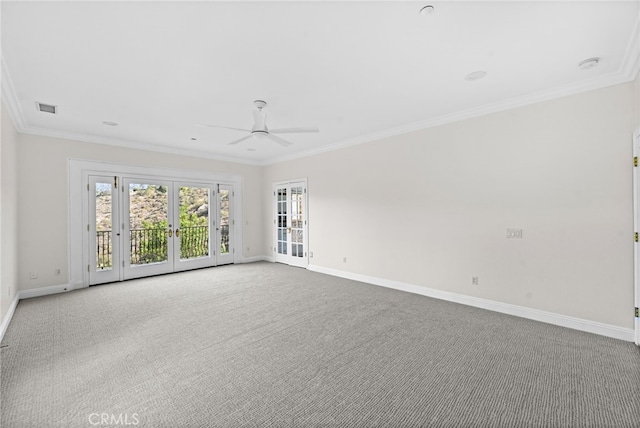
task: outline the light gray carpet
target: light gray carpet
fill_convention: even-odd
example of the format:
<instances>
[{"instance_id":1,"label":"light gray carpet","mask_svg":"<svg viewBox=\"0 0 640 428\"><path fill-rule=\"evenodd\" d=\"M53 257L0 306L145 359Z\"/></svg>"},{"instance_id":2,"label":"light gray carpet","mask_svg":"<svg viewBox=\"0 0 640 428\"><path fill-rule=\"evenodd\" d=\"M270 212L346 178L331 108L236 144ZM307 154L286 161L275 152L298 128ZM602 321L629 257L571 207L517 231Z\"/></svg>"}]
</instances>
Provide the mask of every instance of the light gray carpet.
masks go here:
<instances>
[{"instance_id":1,"label":"light gray carpet","mask_svg":"<svg viewBox=\"0 0 640 428\"><path fill-rule=\"evenodd\" d=\"M115 425L154 427L470 427L640 427L640 350L633 344L598 336L270 263L220 267L94 287L63 294L21 301L1 345L1 427L83 427Z\"/></svg>"}]
</instances>

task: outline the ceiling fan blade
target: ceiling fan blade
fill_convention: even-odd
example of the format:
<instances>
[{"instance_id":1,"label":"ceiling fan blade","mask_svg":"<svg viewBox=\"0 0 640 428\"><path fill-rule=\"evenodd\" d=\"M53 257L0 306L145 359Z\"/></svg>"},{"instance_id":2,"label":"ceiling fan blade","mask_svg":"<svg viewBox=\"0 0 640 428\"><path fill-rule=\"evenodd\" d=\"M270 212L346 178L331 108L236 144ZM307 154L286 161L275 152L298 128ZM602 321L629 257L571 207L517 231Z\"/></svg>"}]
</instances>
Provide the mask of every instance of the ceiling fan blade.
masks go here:
<instances>
[{"instance_id":1,"label":"ceiling fan blade","mask_svg":"<svg viewBox=\"0 0 640 428\"><path fill-rule=\"evenodd\" d=\"M319 132L319 129L314 127L298 127L296 128L286 128L274 129L268 131L271 133L315 133Z\"/></svg>"},{"instance_id":2,"label":"ceiling fan blade","mask_svg":"<svg viewBox=\"0 0 640 428\"><path fill-rule=\"evenodd\" d=\"M221 128L234 130L246 132L251 132L251 130L238 128L231 127L225 126L216 125L204 124L197 124L196 126L210 127L217 128Z\"/></svg>"},{"instance_id":3,"label":"ceiling fan blade","mask_svg":"<svg viewBox=\"0 0 640 428\"><path fill-rule=\"evenodd\" d=\"M270 139L272 141L285 147L292 145L293 143L289 141L277 136L272 134L268 134L266 137Z\"/></svg>"},{"instance_id":4,"label":"ceiling fan blade","mask_svg":"<svg viewBox=\"0 0 640 428\"><path fill-rule=\"evenodd\" d=\"M252 137L253 135L251 134L249 135L244 137L237 140L233 141L227 144L230 145L234 145L239 143Z\"/></svg>"}]
</instances>

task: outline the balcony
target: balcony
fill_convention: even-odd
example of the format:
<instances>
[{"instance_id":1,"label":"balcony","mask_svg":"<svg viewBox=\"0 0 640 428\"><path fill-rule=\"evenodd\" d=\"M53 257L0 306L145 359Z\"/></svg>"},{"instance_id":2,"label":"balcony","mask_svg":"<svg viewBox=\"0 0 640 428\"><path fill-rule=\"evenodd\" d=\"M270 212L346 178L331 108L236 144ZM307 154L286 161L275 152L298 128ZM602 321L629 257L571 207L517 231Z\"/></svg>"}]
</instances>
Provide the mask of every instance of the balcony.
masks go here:
<instances>
[{"instance_id":1,"label":"balcony","mask_svg":"<svg viewBox=\"0 0 640 428\"><path fill-rule=\"evenodd\" d=\"M130 265L137 265L164 262L168 260L168 244L174 240L169 240L167 229L138 228L130 230L129 248L130 252ZM181 228L179 232L180 254L180 260L209 256L210 243L208 226L193 226ZM97 231L97 270L111 269L113 264L113 244L112 230L106 231ZM229 225L222 225L220 229L220 245L219 252L223 254L229 252Z\"/></svg>"}]
</instances>

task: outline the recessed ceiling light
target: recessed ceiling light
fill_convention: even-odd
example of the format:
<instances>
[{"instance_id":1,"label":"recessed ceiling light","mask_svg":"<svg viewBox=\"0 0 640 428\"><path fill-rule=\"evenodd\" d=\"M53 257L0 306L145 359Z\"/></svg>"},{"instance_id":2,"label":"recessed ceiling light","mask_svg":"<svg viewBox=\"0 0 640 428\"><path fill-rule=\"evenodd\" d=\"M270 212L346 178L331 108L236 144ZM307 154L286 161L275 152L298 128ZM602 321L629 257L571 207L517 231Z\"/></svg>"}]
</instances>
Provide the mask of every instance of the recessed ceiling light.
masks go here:
<instances>
[{"instance_id":1,"label":"recessed ceiling light","mask_svg":"<svg viewBox=\"0 0 640 428\"><path fill-rule=\"evenodd\" d=\"M430 5L428 5L421 8L419 13L423 15L427 15L433 13L435 9L434 6Z\"/></svg>"},{"instance_id":2,"label":"recessed ceiling light","mask_svg":"<svg viewBox=\"0 0 640 428\"><path fill-rule=\"evenodd\" d=\"M582 61L578 63L578 68L581 70L587 70L595 67L599 64L600 58L596 57L592 57L594 58L589 58Z\"/></svg>"},{"instance_id":3,"label":"recessed ceiling light","mask_svg":"<svg viewBox=\"0 0 640 428\"><path fill-rule=\"evenodd\" d=\"M107 126L111 126L114 127L119 125L118 123L110 121L103 121L102 123Z\"/></svg>"},{"instance_id":4,"label":"recessed ceiling light","mask_svg":"<svg viewBox=\"0 0 640 428\"><path fill-rule=\"evenodd\" d=\"M465 76L465 80L470 81L474 81L479 80L485 77L488 74L484 71L480 71L480 70L468 74Z\"/></svg>"}]
</instances>

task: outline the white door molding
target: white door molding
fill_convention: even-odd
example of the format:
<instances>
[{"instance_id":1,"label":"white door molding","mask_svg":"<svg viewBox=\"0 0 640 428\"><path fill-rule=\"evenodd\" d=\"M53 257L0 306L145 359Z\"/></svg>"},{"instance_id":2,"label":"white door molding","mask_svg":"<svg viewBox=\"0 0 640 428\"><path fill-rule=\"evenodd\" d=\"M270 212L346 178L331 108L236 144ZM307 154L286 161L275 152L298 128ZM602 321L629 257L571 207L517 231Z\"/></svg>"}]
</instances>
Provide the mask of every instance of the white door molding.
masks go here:
<instances>
[{"instance_id":1,"label":"white door molding","mask_svg":"<svg viewBox=\"0 0 640 428\"><path fill-rule=\"evenodd\" d=\"M640 151L640 128L634 132L633 139L633 154L634 158L633 177L633 212L635 234L634 253L634 305L635 309L634 320L634 330L635 344L640 346L640 319L639 315L640 307L640 245L638 235L640 231L640 173L639 171L640 167L639 163Z\"/></svg>"}]
</instances>

